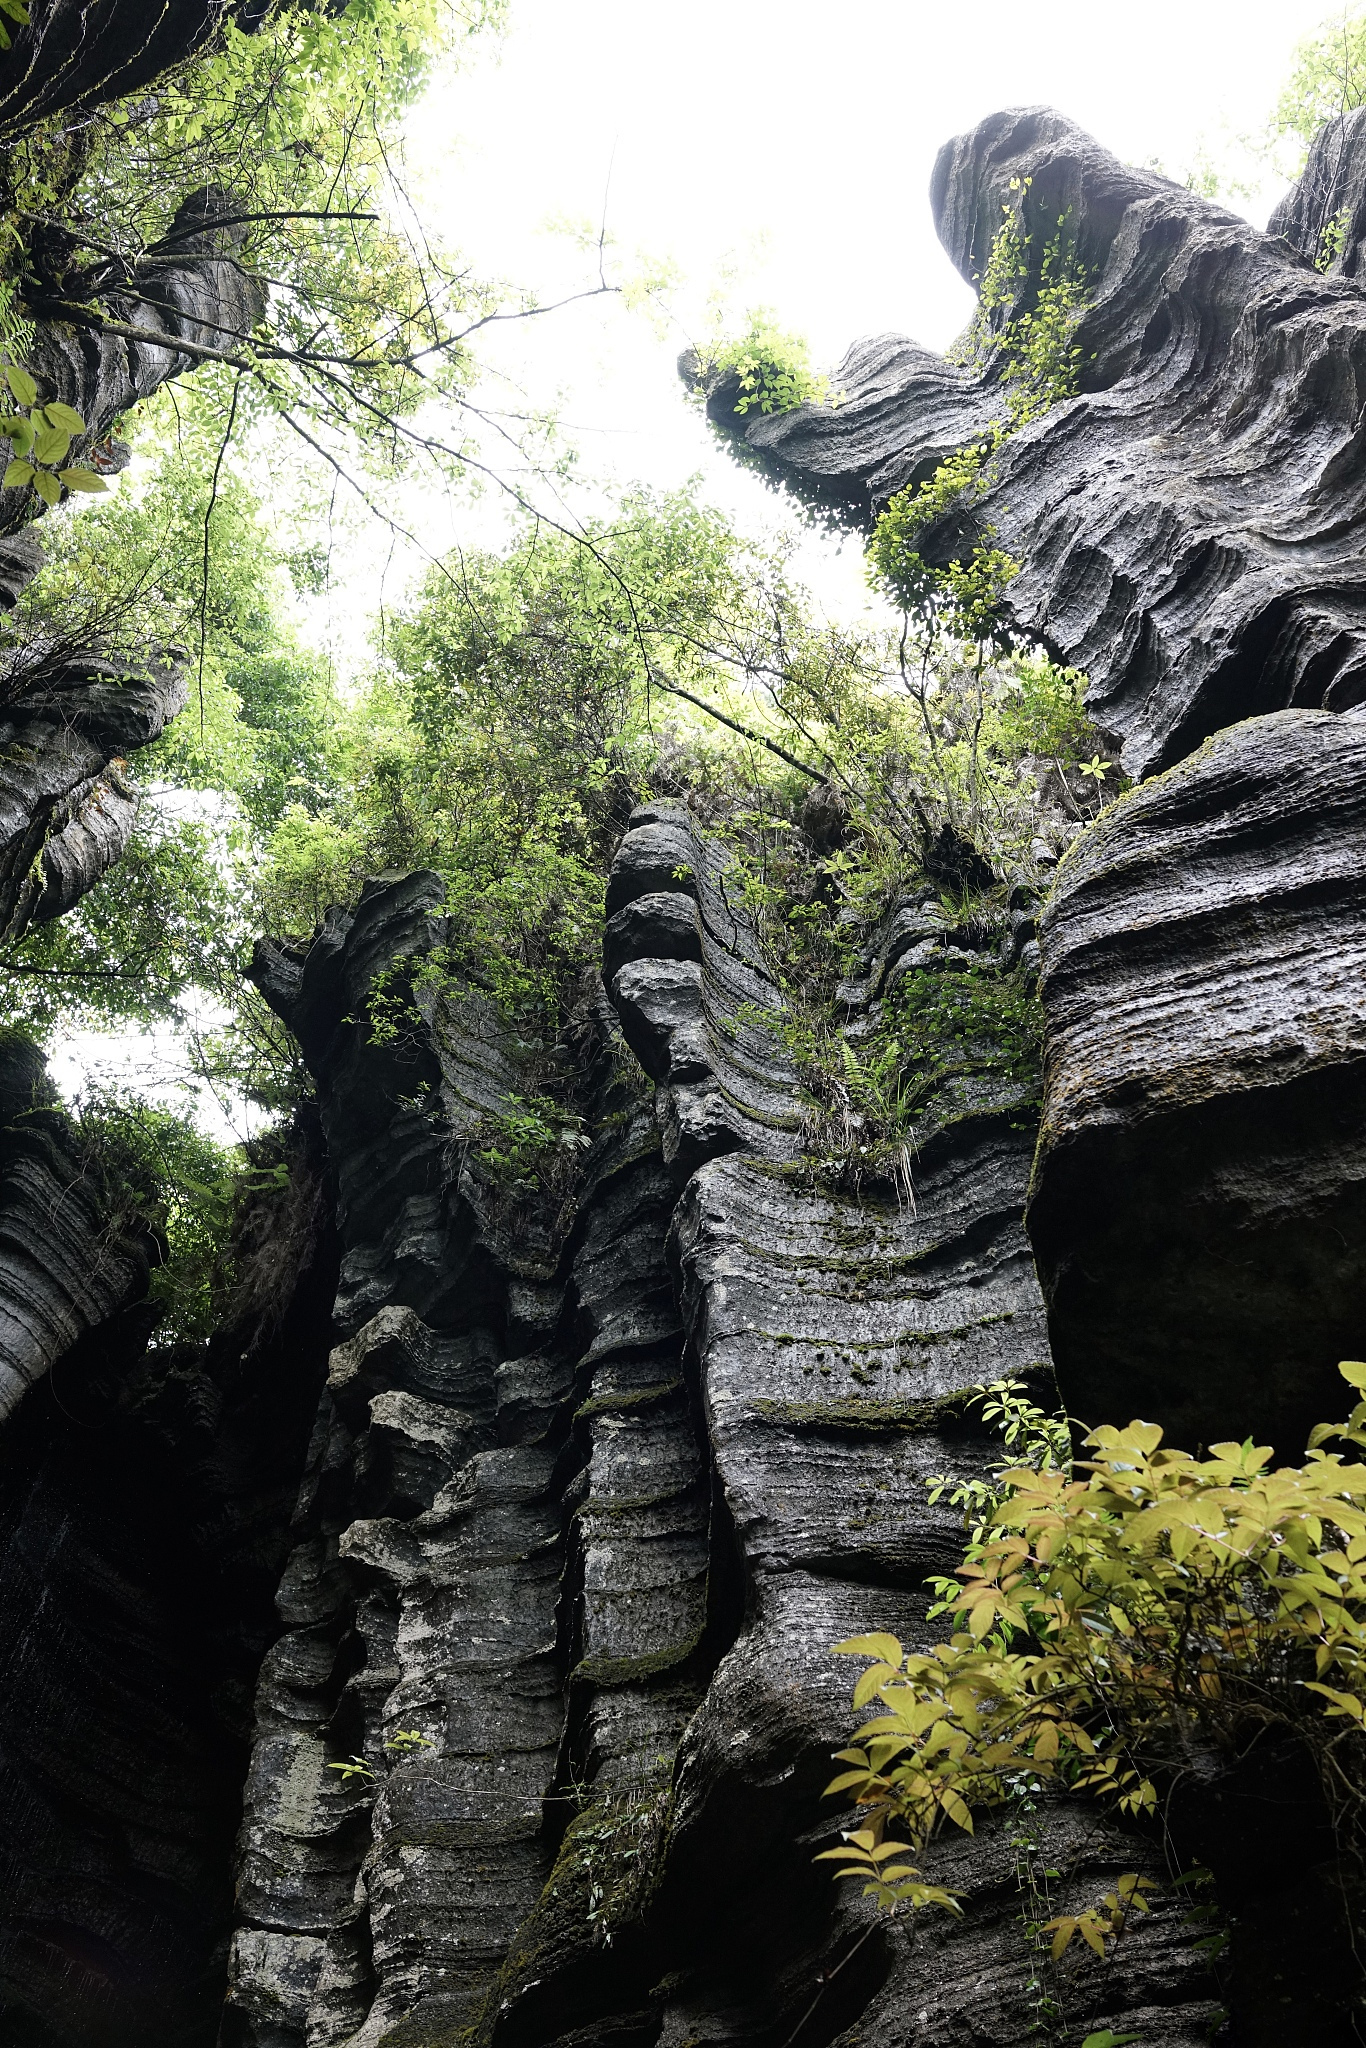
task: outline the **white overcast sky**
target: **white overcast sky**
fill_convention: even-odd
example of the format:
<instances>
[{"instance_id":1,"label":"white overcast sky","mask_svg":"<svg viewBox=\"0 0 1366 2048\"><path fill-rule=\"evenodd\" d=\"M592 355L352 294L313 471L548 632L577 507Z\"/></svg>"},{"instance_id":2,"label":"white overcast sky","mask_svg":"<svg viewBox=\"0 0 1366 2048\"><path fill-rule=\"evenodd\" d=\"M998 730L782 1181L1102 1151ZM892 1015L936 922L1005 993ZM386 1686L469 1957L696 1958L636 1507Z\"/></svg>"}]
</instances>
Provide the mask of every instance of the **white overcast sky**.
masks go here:
<instances>
[{"instance_id":1,"label":"white overcast sky","mask_svg":"<svg viewBox=\"0 0 1366 2048\"><path fill-rule=\"evenodd\" d=\"M622 250L674 258L686 277L677 328L660 338L637 316L596 302L510 337L502 356L538 400L560 392L589 469L670 486L701 469L710 492L739 511L772 512L763 487L734 471L681 400L672 364L724 267L737 272L730 294L737 314L760 302L809 339L818 363L833 364L856 335L894 329L941 349L966 323L972 298L937 243L926 197L933 161L942 142L999 107L1045 101L1077 120L1123 158L1183 175L1203 146L1216 159L1264 127L1297 43L1332 12L1317 0L1148 0L1138 8L1072 0L846 0L841 8L767 0L514 0L504 45L431 99L414 124L410 157L427 170L428 201L443 230L482 269L551 295L583 276L582 260L545 226L555 214L597 221L603 213ZM1277 192L1273 181L1245 207L1261 223Z\"/></svg>"}]
</instances>

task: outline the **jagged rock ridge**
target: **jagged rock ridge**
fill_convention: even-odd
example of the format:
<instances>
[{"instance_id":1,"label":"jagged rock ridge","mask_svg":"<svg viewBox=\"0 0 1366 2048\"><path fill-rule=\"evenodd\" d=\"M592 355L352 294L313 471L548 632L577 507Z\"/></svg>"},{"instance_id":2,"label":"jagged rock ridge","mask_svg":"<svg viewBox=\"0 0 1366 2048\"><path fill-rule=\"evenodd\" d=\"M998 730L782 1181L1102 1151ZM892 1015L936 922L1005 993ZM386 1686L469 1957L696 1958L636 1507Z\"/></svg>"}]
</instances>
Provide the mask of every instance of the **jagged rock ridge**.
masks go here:
<instances>
[{"instance_id":1,"label":"jagged rock ridge","mask_svg":"<svg viewBox=\"0 0 1366 2048\"><path fill-rule=\"evenodd\" d=\"M969 282L983 275L1005 208L1020 212L1029 275L1016 312L1031 310L1048 242L1061 230L1090 284L1077 332L1082 390L1010 438L996 459L986 495L927 530L922 552L942 563L989 525L1022 568L1003 601L1010 623L1089 676L1088 708L1136 777L1167 766L1234 719L1293 706L1344 710L1366 698L1360 392L1366 372L1366 297L1343 267L1322 275L1303 251L1157 175L1123 165L1066 118L1044 107L1000 112L944 147L933 174L932 201L943 245ZM947 451L973 444L1005 410L999 330L980 329L973 366L955 365L895 336L857 345L835 375L839 402L758 418L734 415L735 392L723 379L709 395L708 413L769 476L846 523L866 528L895 492L928 477ZM1290 227L1304 209L1293 195L1277 218ZM1305 177L1321 183L1319 158Z\"/></svg>"},{"instance_id":2,"label":"jagged rock ridge","mask_svg":"<svg viewBox=\"0 0 1366 2048\"><path fill-rule=\"evenodd\" d=\"M981 1458L964 1391L999 1373L1049 1374L1040 1300L1020 1223L1033 1127L1017 1095L927 1117L915 1208L823 1191L801 1164L801 1121L760 952L726 888L725 860L679 805L650 805L632 820L608 892L608 988L658 1085L643 1092L601 1000L584 1016L579 1099L596 1137L566 1201L508 1212L477 1167L482 1123L519 1084L517 1062L486 999L421 973L446 936L429 877L386 880L323 930L306 957L263 954L262 983L298 1032L319 1085L339 1180L343 1249L338 1331L279 1601L286 1630L262 1669L225 2040L233 2048L437 2043L465 2035L498 2045L782 2038L868 1923L806 1858L832 1826L819 1794L848 1718L848 1678L829 1646L860 1628L921 1629L927 1571L951 1568L959 1539L955 1513L926 1505L925 1477ZM894 2041L909 2000L933 2006L952 2039L991 2024L1002 2042L1028 2036L1028 1945L1013 1953L1014 1869L1004 1843L975 1865L945 1851L973 1897L971 1918L926 1949L877 1933L822 2009L811 2038L828 2041L858 2018L861 2039ZM1097 2024L1167 2006L1168 2040L1196 2042L1206 1987L1170 1912L1102 1994L1078 1991ZM1080 1891L1151 1853L1060 1804L1041 1826ZM421 1020L407 1040L377 1043L363 1021L371 977L408 974ZM897 943L881 936L872 977L898 963ZM357 1755L375 1775L335 1770Z\"/></svg>"}]
</instances>

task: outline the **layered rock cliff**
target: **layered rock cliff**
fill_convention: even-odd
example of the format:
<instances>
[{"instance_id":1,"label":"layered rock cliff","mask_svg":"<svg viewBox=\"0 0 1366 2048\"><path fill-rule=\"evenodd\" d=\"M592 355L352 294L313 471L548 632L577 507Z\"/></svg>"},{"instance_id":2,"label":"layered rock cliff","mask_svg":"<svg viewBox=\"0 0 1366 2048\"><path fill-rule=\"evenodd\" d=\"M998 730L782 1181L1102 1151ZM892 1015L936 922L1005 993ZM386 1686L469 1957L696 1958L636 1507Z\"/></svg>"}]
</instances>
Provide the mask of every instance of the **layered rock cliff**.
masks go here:
<instances>
[{"instance_id":1,"label":"layered rock cliff","mask_svg":"<svg viewBox=\"0 0 1366 2048\"><path fill-rule=\"evenodd\" d=\"M940 151L931 193L941 240L966 279L981 279L1006 221L1019 273L1010 303L984 308L956 362L894 337L857 345L837 374L838 401L765 417L737 413L733 378L713 381L707 411L745 459L810 505L865 531L894 496L1009 417L1010 322L1029 319L1061 247L1085 287L1074 330L1080 390L1007 433L972 492L938 514L917 540L929 563L961 558L988 533L1019 566L1000 597L1005 622L1087 674L1086 708L1136 779L1174 768L1111 809L1063 865L1041 933L1049 1081L1030 1218L1065 1400L1083 1418L1135 1403L1186 1441L1268 1430L1282 1453L1297 1457L1308 1424L1334 1402L1336 1360L1360 1348L1366 1300L1355 1264L1352 1061L1364 1014L1352 953L1358 711L1363 701L1361 383L1366 315L1352 232L1327 252L1322 232L1359 201L1360 110L1328 126L1266 234L1168 180L1124 166L1052 109L1026 108L996 114Z\"/></svg>"},{"instance_id":2,"label":"layered rock cliff","mask_svg":"<svg viewBox=\"0 0 1366 2048\"><path fill-rule=\"evenodd\" d=\"M727 887L726 859L677 804L638 811L615 863L608 899L607 995L585 999L572 1083L593 1140L578 1172L539 1202L508 1204L480 1166L480 1133L519 1090L517 1051L484 997L421 971L447 936L428 878L378 883L300 959L264 952L261 982L306 1047L337 1167L343 1248L337 1334L279 1598L285 1631L264 1664L239 1870L226 2040L243 2048L477 2040L513 2043L829 2039L900 2040L911 2008L944 2040L1029 2037L1033 1945L1017 1926L1019 1857L1043 1859L1076 1895L1151 1853L1063 1801L1046 1806L1026 1851L999 1828L971 1852L943 1851L973 1902L964 1926L912 1943L836 1894L809 1858L834 1830L820 1791L851 1711L832 1643L871 1626L921 1632L927 1572L951 1569L961 1537L953 1509L928 1504L927 1477L980 1462L986 1448L965 1406L973 1384L1009 1373L1049 1379L1042 1307L1020 1221L1033 1138L1027 1098L958 1099L926 1121L913 1209L891 1191L842 1197L803 1164L802 1115L754 933ZM1212 1994L1175 1909L1165 1909L1104 1981L1068 1983L1077 2017L1118 2026L1162 2008L1167 2040L1197 2042ZM377 1042L365 1021L366 988L398 967L415 991L412 1032ZM620 1034L656 1077L648 1089ZM883 943L872 978L898 964Z\"/></svg>"},{"instance_id":3,"label":"layered rock cliff","mask_svg":"<svg viewBox=\"0 0 1366 2048\"><path fill-rule=\"evenodd\" d=\"M946 512L921 541L927 560L944 562L989 526L1022 570L1004 594L1005 615L1023 635L1089 675L1088 707L1134 777L1166 768L1234 719L1293 706L1346 710L1366 697L1361 616L1363 506L1359 394L1366 358L1366 303L1353 276L1318 272L1309 253L1157 175L1123 165L1061 114L1041 107L1003 111L942 149L930 195L942 242L969 283L983 277L1004 217L1018 223L1022 277L1013 312L1024 317L1037 302L1048 250L1059 239L1087 285L1073 340L1080 355L1079 391L1012 435L999 452L981 500ZM763 473L844 524L865 530L896 492L927 479L946 454L981 441L990 423L1007 418L1002 308L983 317L964 362L946 361L895 335L857 344L833 377L837 401L769 415L737 414L734 377L720 379L708 394L708 415ZM1277 219L1297 219L1305 203L1293 194ZM1306 180L1322 182L1317 158Z\"/></svg>"},{"instance_id":4,"label":"layered rock cliff","mask_svg":"<svg viewBox=\"0 0 1366 2048\"><path fill-rule=\"evenodd\" d=\"M337 1259L317 1135L302 1125L289 1144L290 1184L256 1207L245 1228L241 1287L228 1320L210 1346L148 1352L147 1259L164 1251L119 1229L96 1160L78 1157L65 1116L41 1103L16 1114L7 1101L0 1244L7 1369L33 1382L0 1433L0 2032L5 2048L132 2048L132 2043L212 2043L218 2031L231 1903L231 1843L239 1815L257 1669L275 1630L274 1600L326 1354Z\"/></svg>"},{"instance_id":5,"label":"layered rock cliff","mask_svg":"<svg viewBox=\"0 0 1366 2048\"><path fill-rule=\"evenodd\" d=\"M632 816L610 873L600 975L588 969L554 1053L527 1043L457 957L436 876L382 875L299 948L263 941L253 974L298 1041L317 1092L280 1206L258 1218L232 1323L203 1352L146 1353L137 1261L61 1179L62 1120L23 1082L1 1288L38 1304L9 1347L17 1410L0 1441L6 1573L0 1727L0 2042L11 2048L628 2048L1077 2042L1104 2029L1180 2048L1218 2036L1252 2048L1353 2040L1360 1999L1331 1842L1312 1794L1273 1757L1236 1782L1215 1772L1166 1817L1171 1843L1039 1787L926 1852L926 1874L963 1894L964 1916L888 1922L811 1860L846 1819L820 1793L854 1718L836 1640L868 1628L931 1641L925 1580L961 1555L961 1516L926 1481L981 1471L991 1454L970 1391L1009 1374L1088 1421L1148 1412L1188 1437L1267 1430L1293 1456L1361 1322L1358 601L1360 292L1346 256L1331 274L1188 193L1119 165L1055 114L1001 115L945 150L935 182L944 235L968 272L984 268L1005 194L1021 192L1029 248L1062 215L1089 279L1082 392L1008 438L983 500L924 544L944 560L993 523L1022 566L1005 597L1015 626L1091 672L1091 708L1137 774L1163 767L1078 838L1040 919L1022 882L987 916L933 914L929 887L886 904L837 1003L851 1050L894 992L1042 971L1046 1068L984 1046L920 1074L906 1173L838 1168L821 1150L780 993L725 844L677 801ZM858 524L998 416L1001 370L987 322L970 369L888 342L850 357L841 405L745 422L718 385L712 416L808 501ZM1123 1871L1169 1878L1167 1853L1213 1866L1237 1971L1216 1985L1205 1928L1171 1886L1098 1967L1081 1948L1045 1971L1038 1924L1092 1903ZM14 918L61 908L61 844L79 776L51 792L53 876L15 861ZM550 1088L563 1121L530 1172L509 1170L504 1134ZM1304 188L1283 229L1307 250L1323 194ZM40 1220L59 1215L77 1254L43 1258Z\"/></svg>"}]
</instances>

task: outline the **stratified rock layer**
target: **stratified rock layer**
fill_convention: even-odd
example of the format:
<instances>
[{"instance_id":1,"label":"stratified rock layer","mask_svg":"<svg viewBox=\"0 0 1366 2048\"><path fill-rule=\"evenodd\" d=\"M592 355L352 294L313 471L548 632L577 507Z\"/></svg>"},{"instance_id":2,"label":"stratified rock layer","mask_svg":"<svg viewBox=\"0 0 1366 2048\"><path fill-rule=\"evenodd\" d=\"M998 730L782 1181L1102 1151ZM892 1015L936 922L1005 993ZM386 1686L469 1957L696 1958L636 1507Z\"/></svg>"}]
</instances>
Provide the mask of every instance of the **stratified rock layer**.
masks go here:
<instances>
[{"instance_id":1,"label":"stratified rock layer","mask_svg":"<svg viewBox=\"0 0 1366 2048\"><path fill-rule=\"evenodd\" d=\"M1159 1422L1183 1445L1252 1434L1297 1461L1310 1426L1338 1414L1344 1401L1336 1361L1360 1354L1366 1297L1366 721L1290 711L1238 725L1110 809L1065 860L1041 927L1042 989L1049 1029L1046 1103L1030 1215L1061 1383L1071 1411L1091 1423L1139 1413Z\"/></svg>"},{"instance_id":2,"label":"stratified rock layer","mask_svg":"<svg viewBox=\"0 0 1366 2048\"><path fill-rule=\"evenodd\" d=\"M1089 674L1088 707L1136 777L1167 766L1233 719L1292 706L1342 710L1366 698L1366 473L1359 454L1360 393L1366 380L1366 298L1352 275L1318 273L1306 253L1158 176L1123 165L1063 116L1042 107L1000 112L944 147L931 192L940 238L965 279L981 278L1006 211L1022 225L1026 276L1015 314L1033 309L1047 247L1059 235L1088 278L1089 300L1075 332L1082 391L1010 437L992 464L988 491L929 528L921 546L930 561L947 561L988 526L1022 570L1005 594L1005 613L1021 632ZM894 336L858 345L836 374L839 402L766 417L736 416L734 387L723 379L709 395L710 415L768 475L847 524L867 527L893 493L926 478L947 450L977 443L990 419L1006 416L999 312L979 327L969 368L948 363ZM1277 219L1312 242L1319 206L1292 198Z\"/></svg>"},{"instance_id":3,"label":"stratified rock layer","mask_svg":"<svg viewBox=\"0 0 1366 2048\"><path fill-rule=\"evenodd\" d=\"M119 1217L98 1160L89 1155L69 1117L59 1108L40 1053L17 1032L0 1035L0 1422L78 1340L144 1297L153 1247L146 1231L128 1226Z\"/></svg>"},{"instance_id":4,"label":"stratified rock layer","mask_svg":"<svg viewBox=\"0 0 1366 2048\"><path fill-rule=\"evenodd\" d=\"M499 2048L786 2038L815 2002L810 2038L896 2043L917 2000L952 2041L1029 2039L1031 1947L1016 1936L1017 1870L1003 1840L968 1869L961 1849L938 1851L973 1899L965 1927L916 1945L881 1930L809 1860L834 1824L819 1795L850 1722L850 1670L829 1653L841 1636L879 1626L923 1634L927 1572L951 1569L961 1538L955 1511L927 1503L929 1475L979 1467L986 1448L965 1401L975 1383L1010 1373L1049 1385L1043 1315L1021 1219L1034 1127L1021 1091L951 1089L925 1117L911 1205L825 1187L803 1155L804 1121L774 988L721 849L674 803L635 814L609 884L605 974L624 1034L656 1079L644 1088L603 997L585 997L573 1095L592 1143L541 1199L499 1192L479 1160L506 1104L527 1090L517 1051L485 997L421 966L448 936L432 877L385 877L300 956L265 948L257 972L317 1075L337 1179L343 1244L338 1331L278 1601L285 1630L261 1670L224 2041L228 2048L415 2048L467 2038ZM1195 2044L1206 1991L1171 1909L1143 1933L1125 1970L1071 1991L1089 2024L1137 2022L1163 2004L1171 2043ZM1068 1860L1070 1899L1152 1856L1059 1802L1040 1819L1040 1855ZM876 937L866 986L964 960L908 914ZM375 1034L365 1019L374 976L413 992L408 1024Z\"/></svg>"},{"instance_id":5,"label":"stratified rock layer","mask_svg":"<svg viewBox=\"0 0 1366 2048\"><path fill-rule=\"evenodd\" d=\"M49 922L73 907L122 855L137 819L138 793L124 775L125 756L153 742L185 704L187 685L178 660L150 661L142 675L130 675L116 664L91 658L65 657L31 686L11 678L14 699L0 713L0 944L16 940L33 925Z\"/></svg>"},{"instance_id":6,"label":"stratified rock layer","mask_svg":"<svg viewBox=\"0 0 1366 2048\"><path fill-rule=\"evenodd\" d=\"M145 86L165 70L187 59L220 29L229 12L250 21L261 10L250 3L231 8L224 0L166 0L151 14L134 0L32 0L20 24L11 28L0 100L0 135L11 139L41 118L73 108L97 105Z\"/></svg>"},{"instance_id":7,"label":"stratified rock layer","mask_svg":"<svg viewBox=\"0 0 1366 2048\"><path fill-rule=\"evenodd\" d=\"M290 1184L265 1197L251 1220L243 1292L213 1345L146 1354L151 1311L119 1308L85 1330L0 1429L0 2034L4 2048L213 2048L218 2032L231 1901L230 1865L257 1668L274 1631L273 1596L288 1549L284 1540L324 1364L337 1261L314 1145L292 1146ZM86 1248L91 1273L100 1270L99 1244ZM53 1206L40 1217L54 1243Z\"/></svg>"},{"instance_id":8,"label":"stratified rock layer","mask_svg":"<svg viewBox=\"0 0 1366 2048\"><path fill-rule=\"evenodd\" d=\"M111 468L106 438L119 418L165 383L202 363L202 351L236 353L265 311L265 287L236 260L247 234L239 204L208 187L188 196L180 205L165 236L129 267L116 260L105 275L79 279L80 298L35 299L36 334L25 364L38 387L40 404L58 400L79 412L87 430L72 444L70 462ZM12 534L45 511L42 502L27 484L0 490L0 534ZM106 321L132 333L107 332Z\"/></svg>"}]
</instances>

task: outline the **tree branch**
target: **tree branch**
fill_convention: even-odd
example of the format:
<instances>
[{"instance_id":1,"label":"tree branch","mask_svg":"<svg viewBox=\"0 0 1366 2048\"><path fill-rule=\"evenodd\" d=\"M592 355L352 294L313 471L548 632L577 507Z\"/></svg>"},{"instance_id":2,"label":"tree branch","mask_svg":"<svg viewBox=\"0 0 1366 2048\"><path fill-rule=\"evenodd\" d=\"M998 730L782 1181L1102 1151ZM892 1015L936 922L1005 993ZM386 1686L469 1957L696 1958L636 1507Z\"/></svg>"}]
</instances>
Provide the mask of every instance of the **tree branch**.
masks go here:
<instances>
[{"instance_id":1,"label":"tree branch","mask_svg":"<svg viewBox=\"0 0 1366 2048\"><path fill-rule=\"evenodd\" d=\"M714 719L724 724L751 743L762 746L816 783L822 783L826 778L821 771L814 769L784 748L781 744L751 730L735 719L673 682L666 679L657 669L650 668L650 681L657 687L688 701Z\"/></svg>"}]
</instances>

